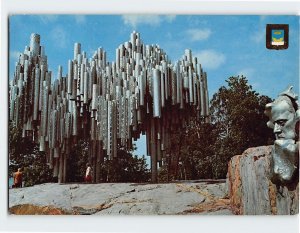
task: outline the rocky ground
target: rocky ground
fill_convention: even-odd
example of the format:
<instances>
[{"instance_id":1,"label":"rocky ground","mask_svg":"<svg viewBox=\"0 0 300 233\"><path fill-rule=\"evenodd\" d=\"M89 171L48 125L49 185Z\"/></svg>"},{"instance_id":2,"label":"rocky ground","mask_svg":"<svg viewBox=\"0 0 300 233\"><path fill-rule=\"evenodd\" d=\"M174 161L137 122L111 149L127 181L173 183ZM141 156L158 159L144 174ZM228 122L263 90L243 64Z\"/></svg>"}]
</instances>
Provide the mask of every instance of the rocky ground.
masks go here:
<instances>
[{"instance_id":1,"label":"rocky ground","mask_svg":"<svg viewBox=\"0 0 300 233\"><path fill-rule=\"evenodd\" d=\"M141 184L119 183L87 184L66 184L62 185L51 183L38 185L31 187L9 190L9 212L12 214L28 214L32 215L37 214L49 214L56 215L67 214L90 215L176 215L180 214L231 215L230 202L226 197L226 193L225 182L211 182L188 182L161 184Z\"/></svg>"}]
</instances>

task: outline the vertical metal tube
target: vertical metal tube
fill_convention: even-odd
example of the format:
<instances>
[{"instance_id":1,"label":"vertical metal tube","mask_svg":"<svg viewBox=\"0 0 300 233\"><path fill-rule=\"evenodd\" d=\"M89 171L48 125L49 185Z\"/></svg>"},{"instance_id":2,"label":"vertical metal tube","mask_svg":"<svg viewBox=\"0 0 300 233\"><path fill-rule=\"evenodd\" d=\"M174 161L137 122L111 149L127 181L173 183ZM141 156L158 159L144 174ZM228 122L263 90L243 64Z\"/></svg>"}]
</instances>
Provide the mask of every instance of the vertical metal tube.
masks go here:
<instances>
[{"instance_id":1,"label":"vertical metal tube","mask_svg":"<svg viewBox=\"0 0 300 233\"><path fill-rule=\"evenodd\" d=\"M84 76L83 85L84 83L83 90L83 103L86 104L88 103L88 80L89 74L88 72L84 72Z\"/></svg>"},{"instance_id":2,"label":"vertical metal tube","mask_svg":"<svg viewBox=\"0 0 300 233\"><path fill-rule=\"evenodd\" d=\"M204 72L204 76L205 90L205 109L206 109L205 114L207 117L207 121L206 121L208 124L209 120L208 116L209 114L209 98L207 84L207 74L208 73Z\"/></svg>"},{"instance_id":3,"label":"vertical metal tube","mask_svg":"<svg viewBox=\"0 0 300 233\"><path fill-rule=\"evenodd\" d=\"M72 59L76 60L78 56L79 53L80 55L81 51L81 44L79 43L75 43L74 46L74 58Z\"/></svg>"},{"instance_id":4,"label":"vertical metal tube","mask_svg":"<svg viewBox=\"0 0 300 233\"><path fill-rule=\"evenodd\" d=\"M39 98L40 78L40 69L36 67L35 70L35 76L34 80L35 84L34 91L34 97L33 114L33 120L38 120L38 108Z\"/></svg>"},{"instance_id":5,"label":"vertical metal tube","mask_svg":"<svg viewBox=\"0 0 300 233\"><path fill-rule=\"evenodd\" d=\"M30 51L32 52L33 56L35 56L39 55L40 49L40 35L33 33L32 35L31 33L30 42Z\"/></svg>"},{"instance_id":6,"label":"vertical metal tube","mask_svg":"<svg viewBox=\"0 0 300 233\"><path fill-rule=\"evenodd\" d=\"M46 84L46 81L43 81L43 86L44 90L42 98L41 96L42 102L41 120L41 129L40 129L42 137L47 135L47 131L48 113L48 102L49 92L49 88Z\"/></svg>"},{"instance_id":7,"label":"vertical metal tube","mask_svg":"<svg viewBox=\"0 0 300 233\"><path fill-rule=\"evenodd\" d=\"M44 90L43 83L44 79L45 81L46 72L45 67L46 66L42 65L40 71L40 80L39 95L40 96L39 101L39 111L41 111L42 107L42 103L43 97L42 99L43 93L43 88Z\"/></svg>"},{"instance_id":8,"label":"vertical metal tube","mask_svg":"<svg viewBox=\"0 0 300 233\"><path fill-rule=\"evenodd\" d=\"M73 63L70 59L68 62L68 75L67 88L67 92L68 94L72 94L72 90L73 76Z\"/></svg>"},{"instance_id":9,"label":"vertical metal tube","mask_svg":"<svg viewBox=\"0 0 300 233\"><path fill-rule=\"evenodd\" d=\"M79 90L80 94L80 95L84 95L84 82L85 76L84 78L85 72L85 65L83 64L81 64L80 69L80 92Z\"/></svg>"},{"instance_id":10,"label":"vertical metal tube","mask_svg":"<svg viewBox=\"0 0 300 233\"><path fill-rule=\"evenodd\" d=\"M193 85L194 83L193 76L191 68L191 66L188 67L188 71L189 87L189 103L192 103L190 104L194 103L194 85Z\"/></svg>"},{"instance_id":11,"label":"vertical metal tube","mask_svg":"<svg viewBox=\"0 0 300 233\"><path fill-rule=\"evenodd\" d=\"M160 82L160 74L159 70L154 68L152 71L152 75L153 91L153 117L160 117L161 115L161 99Z\"/></svg>"},{"instance_id":12,"label":"vertical metal tube","mask_svg":"<svg viewBox=\"0 0 300 233\"><path fill-rule=\"evenodd\" d=\"M160 85L161 91L160 89L161 97L161 107L164 108L165 106L165 102L166 98L165 93L165 73L161 72L161 78L160 82L161 81L160 83L161 87Z\"/></svg>"},{"instance_id":13,"label":"vertical metal tube","mask_svg":"<svg viewBox=\"0 0 300 233\"><path fill-rule=\"evenodd\" d=\"M59 159L59 166L58 181L60 183L64 183L64 177L63 179L64 175L63 177L64 171L64 154L61 154L60 158Z\"/></svg>"},{"instance_id":14,"label":"vertical metal tube","mask_svg":"<svg viewBox=\"0 0 300 233\"><path fill-rule=\"evenodd\" d=\"M155 140L156 142L155 135L155 122L153 117L151 120L151 132L150 145L151 163L151 181L154 183L158 182L157 181L157 152L156 145Z\"/></svg>"},{"instance_id":15,"label":"vertical metal tube","mask_svg":"<svg viewBox=\"0 0 300 233\"><path fill-rule=\"evenodd\" d=\"M77 136L78 134L78 112L77 108L76 103L75 101L71 101L72 107L72 124L73 122L72 127L73 125L72 130L72 134L73 136Z\"/></svg>"},{"instance_id":16,"label":"vertical metal tube","mask_svg":"<svg viewBox=\"0 0 300 233\"><path fill-rule=\"evenodd\" d=\"M112 101L112 133L111 131L112 135L112 157L115 158L117 157L117 123L116 114L117 116L116 111L116 102L114 101Z\"/></svg>"},{"instance_id":17,"label":"vertical metal tube","mask_svg":"<svg viewBox=\"0 0 300 233\"><path fill-rule=\"evenodd\" d=\"M108 101L107 110L107 154L109 159L111 160L112 158L112 102L110 101Z\"/></svg>"},{"instance_id":18,"label":"vertical metal tube","mask_svg":"<svg viewBox=\"0 0 300 233\"><path fill-rule=\"evenodd\" d=\"M98 86L97 84L93 84L92 97L91 107L93 111L97 110L97 104L96 106L98 93L97 89L98 91Z\"/></svg>"},{"instance_id":19,"label":"vertical metal tube","mask_svg":"<svg viewBox=\"0 0 300 233\"><path fill-rule=\"evenodd\" d=\"M205 116L206 109L205 104L205 92L204 81L204 77L201 71L200 85L200 89L201 103L201 108L200 112L201 110L200 114L201 116Z\"/></svg>"}]
</instances>

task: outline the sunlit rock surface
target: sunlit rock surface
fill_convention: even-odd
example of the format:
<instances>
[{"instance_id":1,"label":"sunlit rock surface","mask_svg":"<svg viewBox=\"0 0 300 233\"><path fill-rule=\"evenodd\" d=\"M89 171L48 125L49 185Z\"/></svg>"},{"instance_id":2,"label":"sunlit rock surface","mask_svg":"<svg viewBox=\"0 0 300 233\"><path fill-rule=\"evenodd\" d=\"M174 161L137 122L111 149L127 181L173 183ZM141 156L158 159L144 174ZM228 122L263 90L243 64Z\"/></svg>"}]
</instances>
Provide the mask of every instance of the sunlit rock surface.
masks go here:
<instances>
[{"instance_id":1,"label":"sunlit rock surface","mask_svg":"<svg viewBox=\"0 0 300 233\"><path fill-rule=\"evenodd\" d=\"M277 186L270 181L270 169L272 146L260 146L262 147L250 148L248 149L241 155L234 156L231 160L228 167L228 178L227 180L229 196L232 209L234 214L257 215L289 215L298 214L299 210L299 178L288 186Z\"/></svg>"},{"instance_id":2,"label":"sunlit rock surface","mask_svg":"<svg viewBox=\"0 0 300 233\"><path fill-rule=\"evenodd\" d=\"M216 214L227 215L232 214L229 205L229 201L226 197L225 186L225 182L194 182L185 182L183 183L155 184L106 183L100 184L67 184L63 185L55 184L43 184L25 188L9 190L9 212L12 214L63 214L108 215L161 215L165 214L169 215L186 214Z\"/></svg>"}]
</instances>

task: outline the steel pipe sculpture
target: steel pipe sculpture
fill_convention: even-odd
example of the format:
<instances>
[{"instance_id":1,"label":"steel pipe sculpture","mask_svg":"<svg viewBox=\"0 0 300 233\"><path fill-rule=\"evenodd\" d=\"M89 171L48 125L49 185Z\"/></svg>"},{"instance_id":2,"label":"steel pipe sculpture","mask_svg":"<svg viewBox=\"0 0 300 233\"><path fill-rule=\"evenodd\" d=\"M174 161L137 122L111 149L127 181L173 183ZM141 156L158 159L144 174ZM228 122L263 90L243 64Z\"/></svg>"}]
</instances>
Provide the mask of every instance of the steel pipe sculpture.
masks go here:
<instances>
[{"instance_id":1,"label":"steel pipe sculpture","mask_svg":"<svg viewBox=\"0 0 300 233\"><path fill-rule=\"evenodd\" d=\"M39 34L31 34L30 44L20 56L15 68L14 77L10 86L10 119L23 129L23 137L29 137L39 143L40 151L46 151L48 163L53 170L53 176L58 176L60 182L66 182L66 169L72 143L83 137L89 139L91 143L91 159L95 171L99 171L101 162L106 158L110 160L116 158L118 145L128 150L132 148L132 139L137 140L141 134L146 134L147 142L147 153L151 158L152 181L157 182L157 163L162 161L170 144L170 134L173 129L183 128L188 122L193 111L200 117L204 117L208 122L208 103L207 76L198 62L197 58L193 58L191 50L186 50L182 60L172 64L167 55L158 45L144 45L139 33L133 32L130 37L130 41L120 45L116 50L116 62L107 62L106 53L102 48L98 48L91 58L87 58L86 53L81 51L81 45L75 42L73 59L68 61L67 75L63 77L62 66L58 67L57 79L52 80L52 73L48 70L47 57L41 44ZM96 175L96 182L100 181Z\"/></svg>"}]
</instances>

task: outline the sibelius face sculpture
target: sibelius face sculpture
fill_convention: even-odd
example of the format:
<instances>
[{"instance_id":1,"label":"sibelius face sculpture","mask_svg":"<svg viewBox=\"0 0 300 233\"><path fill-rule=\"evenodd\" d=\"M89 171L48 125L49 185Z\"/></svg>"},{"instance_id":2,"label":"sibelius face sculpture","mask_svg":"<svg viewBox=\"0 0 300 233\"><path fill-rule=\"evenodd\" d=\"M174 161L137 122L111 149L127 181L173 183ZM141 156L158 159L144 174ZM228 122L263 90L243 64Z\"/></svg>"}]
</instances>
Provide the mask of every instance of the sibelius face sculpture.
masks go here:
<instances>
[{"instance_id":1,"label":"sibelius face sculpture","mask_svg":"<svg viewBox=\"0 0 300 233\"><path fill-rule=\"evenodd\" d=\"M272 154L272 162L271 181L279 185L285 185L293 182L295 176L296 177L299 165L298 161L299 159L299 141L297 133L299 133L299 129L296 129L297 122L299 121L300 115L300 111L298 101L297 102L298 97L292 90L293 86L289 86L285 91L281 93L275 101L266 105L265 114L270 118L267 124L269 128L272 128L276 139L274 143L274 148Z\"/></svg>"}]
</instances>

